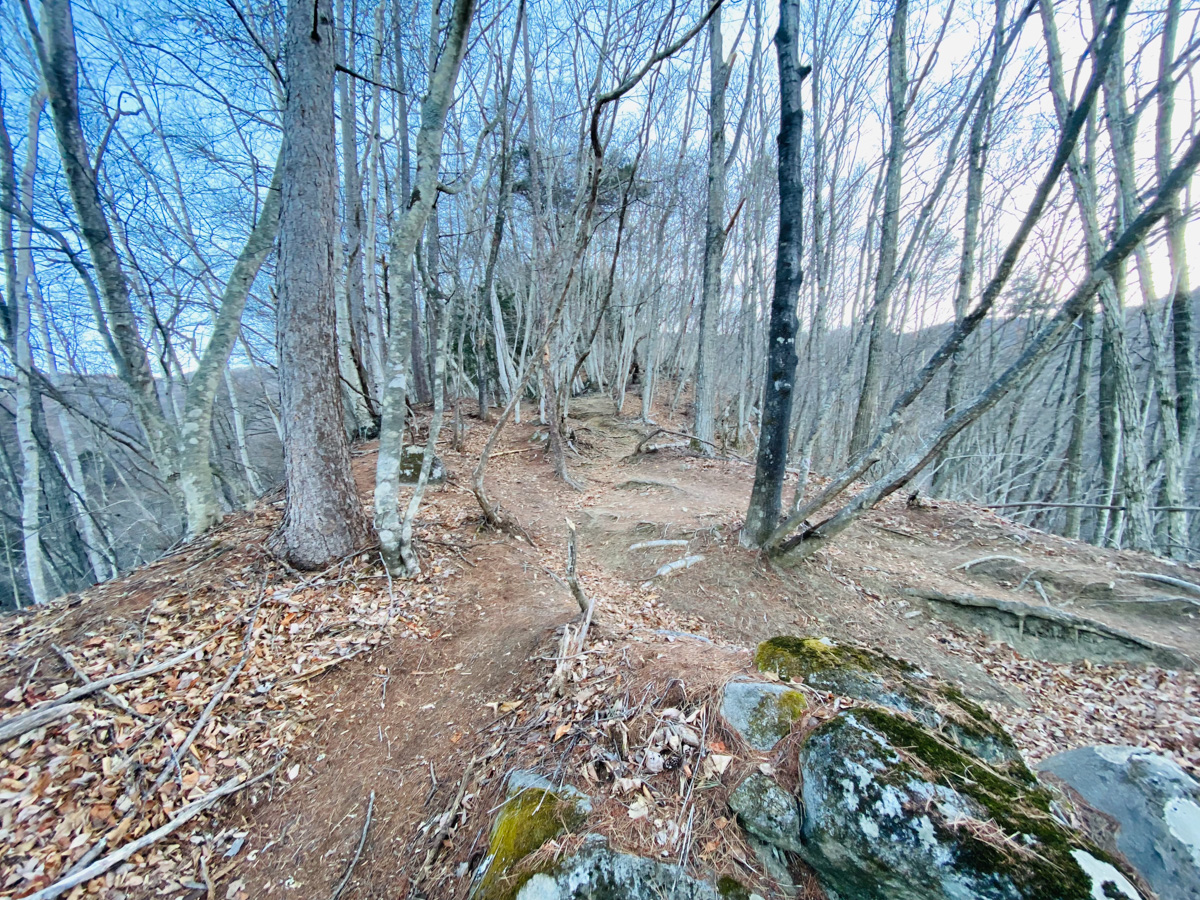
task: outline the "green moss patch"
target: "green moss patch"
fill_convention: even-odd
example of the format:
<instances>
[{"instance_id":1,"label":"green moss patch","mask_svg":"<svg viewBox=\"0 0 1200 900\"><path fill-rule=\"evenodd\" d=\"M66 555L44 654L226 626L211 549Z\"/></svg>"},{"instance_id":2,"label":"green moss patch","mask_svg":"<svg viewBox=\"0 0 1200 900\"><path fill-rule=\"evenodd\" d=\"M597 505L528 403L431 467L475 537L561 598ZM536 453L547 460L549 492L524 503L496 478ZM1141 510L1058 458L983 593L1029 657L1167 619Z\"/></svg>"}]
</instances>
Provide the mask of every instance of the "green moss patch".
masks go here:
<instances>
[{"instance_id":1,"label":"green moss patch","mask_svg":"<svg viewBox=\"0 0 1200 900\"><path fill-rule=\"evenodd\" d=\"M719 878L717 882L717 889L719 894L723 900L750 900L751 894L749 890L740 882L735 878L728 875L724 875Z\"/></svg>"},{"instance_id":2,"label":"green moss patch","mask_svg":"<svg viewBox=\"0 0 1200 900\"><path fill-rule=\"evenodd\" d=\"M826 639L780 636L764 642L757 649L755 660L760 670L772 671L789 680L800 681L820 690L893 709L913 716L930 729L940 732L967 752L990 763L1028 774L1012 739L986 710L968 699L957 688L934 679L907 662L865 648L836 644Z\"/></svg>"},{"instance_id":3,"label":"green moss patch","mask_svg":"<svg viewBox=\"0 0 1200 900\"><path fill-rule=\"evenodd\" d=\"M915 667L903 661L861 648L837 644L825 638L779 636L760 643L755 654L755 663L760 671L771 671L788 680L799 681L818 673L836 669L853 668L876 674L897 674L915 672Z\"/></svg>"},{"instance_id":4,"label":"green moss patch","mask_svg":"<svg viewBox=\"0 0 1200 900\"><path fill-rule=\"evenodd\" d=\"M493 825L484 871L472 895L473 900L511 900L525 882L537 872L531 870L513 871L523 859L557 836L579 829L585 821L588 807L578 796L541 787L523 787L504 803Z\"/></svg>"},{"instance_id":5,"label":"green moss patch","mask_svg":"<svg viewBox=\"0 0 1200 900\"><path fill-rule=\"evenodd\" d=\"M807 708L807 701L800 692L776 683L731 682L725 688L721 712L726 721L745 738L753 748L765 751L771 750L779 740L788 734Z\"/></svg>"}]
</instances>

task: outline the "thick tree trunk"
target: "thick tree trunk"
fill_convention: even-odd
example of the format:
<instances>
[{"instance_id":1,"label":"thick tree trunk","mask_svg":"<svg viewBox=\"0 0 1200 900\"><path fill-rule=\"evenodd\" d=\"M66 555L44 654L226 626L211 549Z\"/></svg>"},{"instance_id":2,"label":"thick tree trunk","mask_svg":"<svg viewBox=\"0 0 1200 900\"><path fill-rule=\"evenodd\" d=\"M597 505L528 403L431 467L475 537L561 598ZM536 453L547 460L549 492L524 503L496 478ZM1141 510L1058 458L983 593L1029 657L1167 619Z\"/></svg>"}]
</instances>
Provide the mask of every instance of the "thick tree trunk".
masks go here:
<instances>
[{"instance_id":1,"label":"thick tree trunk","mask_svg":"<svg viewBox=\"0 0 1200 900\"><path fill-rule=\"evenodd\" d=\"M351 474L349 445L345 434L336 350L333 255L336 215L336 164L333 112L335 45L331 0L293 1L288 4L285 49L287 92L283 131L279 277L278 344L287 501L279 536L289 561L300 569L318 569L363 547L370 531Z\"/></svg>"},{"instance_id":2,"label":"thick tree trunk","mask_svg":"<svg viewBox=\"0 0 1200 900\"><path fill-rule=\"evenodd\" d=\"M779 220L775 283L771 309L768 356L754 484L741 541L746 546L760 547L777 527L781 511L797 361L795 337L798 326L796 310L803 278L801 266L803 247L803 179L801 137L803 124L802 83L810 70L799 63L799 0L781 0L780 23L775 39L780 74L781 116L778 144Z\"/></svg>"}]
</instances>

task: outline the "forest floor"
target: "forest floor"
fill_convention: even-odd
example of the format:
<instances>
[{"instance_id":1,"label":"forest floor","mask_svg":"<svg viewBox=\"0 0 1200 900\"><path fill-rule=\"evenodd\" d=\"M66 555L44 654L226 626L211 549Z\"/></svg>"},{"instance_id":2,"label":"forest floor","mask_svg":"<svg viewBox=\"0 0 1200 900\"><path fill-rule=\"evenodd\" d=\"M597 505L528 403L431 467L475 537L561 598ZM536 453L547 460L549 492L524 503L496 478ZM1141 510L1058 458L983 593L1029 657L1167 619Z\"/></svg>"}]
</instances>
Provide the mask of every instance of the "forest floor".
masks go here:
<instances>
[{"instance_id":1,"label":"forest floor","mask_svg":"<svg viewBox=\"0 0 1200 900\"><path fill-rule=\"evenodd\" d=\"M782 633L858 642L909 660L957 684L1005 723L1029 760L1089 743L1128 743L1171 755L1192 772L1200 772L1200 677L1143 664L1049 663L1025 656L973 629L942 624L911 591L974 595L1061 608L1187 653L1200 647L1200 616L1186 601L1158 602L1180 592L1131 573L1156 573L1196 583L1200 570L1057 538L959 503L887 501L814 557L788 570L769 565L737 544L754 469L746 461L702 459L677 448L631 457L648 428L637 421L634 397L618 417L609 400L592 397L571 405L576 491L556 481L535 424L508 425L488 470L489 493L527 530L532 543L484 530L467 482L489 428L471 417L461 450L441 447L450 479L428 493L416 534L425 572L415 581L391 581L370 550L318 574L292 572L264 548L283 507L278 494L147 568L0 623L0 730L34 705L70 699L85 684L175 658L173 665L80 698L62 716L0 746L0 897L25 897L124 847L129 858L61 896L253 898L465 897L509 769L527 766L590 791L598 806L588 825L621 845L762 885L753 857L724 816L724 786L764 761L787 770L788 740L771 759L747 751L712 712L722 684L751 670L756 643ZM563 628L579 626L580 611L563 580L568 518L579 526L579 581L596 608L583 651L558 657ZM698 748L666 747L661 724L674 716L701 734ZM626 743L634 778L605 771L600 746ZM375 452L356 447L355 466L364 504L369 504ZM704 557L689 568L656 578L660 566L690 554ZM686 545L630 550L651 540L686 540ZM648 764L650 748L667 755L667 766ZM820 897L819 889L800 878L802 896ZM826 714L815 696L810 720ZM231 798L211 803L223 784Z\"/></svg>"}]
</instances>

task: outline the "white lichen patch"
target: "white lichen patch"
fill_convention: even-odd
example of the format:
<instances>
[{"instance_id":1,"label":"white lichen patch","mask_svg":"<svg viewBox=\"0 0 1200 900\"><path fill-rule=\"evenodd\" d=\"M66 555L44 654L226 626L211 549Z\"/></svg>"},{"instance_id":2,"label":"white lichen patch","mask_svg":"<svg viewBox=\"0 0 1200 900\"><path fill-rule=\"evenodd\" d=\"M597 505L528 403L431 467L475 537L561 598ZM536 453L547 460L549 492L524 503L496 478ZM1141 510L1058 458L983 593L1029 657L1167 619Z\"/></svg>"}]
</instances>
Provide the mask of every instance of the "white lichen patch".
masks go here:
<instances>
[{"instance_id":1,"label":"white lichen patch","mask_svg":"<svg viewBox=\"0 0 1200 900\"><path fill-rule=\"evenodd\" d=\"M1174 837L1187 847L1196 865L1200 868L1200 805L1186 798L1177 797L1170 800L1164 807L1164 816L1168 827Z\"/></svg>"},{"instance_id":2,"label":"white lichen patch","mask_svg":"<svg viewBox=\"0 0 1200 900\"><path fill-rule=\"evenodd\" d=\"M1091 881L1091 895L1094 900L1112 900L1117 896L1127 897L1131 900L1140 900L1140 896L1135 887L1114 866L1095 857L1081 849L1073 849L1070 854ZM1118 893L1114 895L1111 889L1115 889Z\"/></svg>"}]
</instances>

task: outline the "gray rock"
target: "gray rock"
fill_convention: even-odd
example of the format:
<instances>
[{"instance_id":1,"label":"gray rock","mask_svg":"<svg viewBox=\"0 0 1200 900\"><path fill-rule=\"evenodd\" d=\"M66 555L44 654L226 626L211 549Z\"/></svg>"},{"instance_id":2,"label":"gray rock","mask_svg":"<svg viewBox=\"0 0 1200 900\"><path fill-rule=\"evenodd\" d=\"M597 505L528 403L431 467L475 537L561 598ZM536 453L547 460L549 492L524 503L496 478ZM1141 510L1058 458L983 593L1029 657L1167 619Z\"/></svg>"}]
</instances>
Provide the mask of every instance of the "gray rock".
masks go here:
<instances>
[{"instance_id":1,"label":"gray rock","mask_svg":"<svg viewBox=\"0 0 1200 900\"><path fill-rule=\"evenodd\" d=\"M801 693L782 684L768 683L731 682L725 688L721 712L726 721L756 750L770 751L780 739L789 733L794 723L808 706Z\"/></svg>"},{"instance_id":2,"label":"gray rock","mask_svg":"<svg viewBox=\"0 0 1200 900\"><path fill-rule=\"evenodd\" d=\"M524 884L516 895L516 900L721 900L719 892L711 883L688 876L680 866L612 851L606 847L588 848L563 861L547 872L535 874Z\"/></svg>"},{"instance_id":3,"label":"gray rock","mask_svg":"<svg viewBox=\"0 0 1200 900\"><path fill-rule=\"evenodd\" d=\"M757 838L780 849L801 854L801 829L803 821L803 813L797 798L777 784L772 778L755 772L746 778L731 794L728 801L730 808L736 813L743 828Z\"/></svg>"},{"instance_id":4,"label":"gray rock","mask_svg":"<svg viewBox=\"0 0 1200 900\"><path fill-rule=\"evenodd\" d=\"M1085 747L1059 754L1042 762L1039 768L1066 783L1090 806L1114 820L1111 835L1118 851L1134 866L1150 886L1164 900L1200 900L1200 784L1169 759L1138 748L1114 746ZM1105 835L1097 835L1098 842L1103 842Z\"/></svg>"},{"instance_id":5,"label":"gray rock","mask_svg":"<svg viewBox=\"0 0 1200 900\"><path fill-rule=\"evenodd\" d=\"M399 471L398 482L405 485L414 485L418 482L424 455L424 446L409 445L404 447ZM440 457L434 456L428 480L428 484L439 484L444 482L446 478L446 470Z\"/></svg>"},{"instance_id":6,"label":"gray rock","mask_svg":"<svg viewBox=\"0 0 1200 900\"><path fill-rule=\"evenodd\" d=\"M840 900L1135 900L1141 896L1105 853L1050 816L1051 794L1027 773L1028 782L1001 773L943 741L914 721L877 709L857 709L839 714L812 732L799 752L805 817L800 856L814 868L827 894Z\"/></svg>"}]
</instances>

